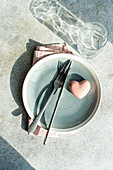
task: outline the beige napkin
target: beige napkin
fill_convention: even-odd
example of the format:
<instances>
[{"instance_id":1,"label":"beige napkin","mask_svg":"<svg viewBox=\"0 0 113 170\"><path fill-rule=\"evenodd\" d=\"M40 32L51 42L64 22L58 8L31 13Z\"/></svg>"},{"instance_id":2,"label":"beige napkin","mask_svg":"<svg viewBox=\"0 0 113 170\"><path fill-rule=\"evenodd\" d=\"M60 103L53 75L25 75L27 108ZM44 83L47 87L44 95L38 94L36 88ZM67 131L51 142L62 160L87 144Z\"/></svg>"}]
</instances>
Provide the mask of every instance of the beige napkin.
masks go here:
<instances>
[{"instance_id":1,"label":"beige napkin","mask_svg":"<svg viewBox=\"0 0 113 170\"><path fill-rule=\"evenodd\" d=\"M34 52L33 61L32 65L33 65L43 58L53 54L61 53L65 53L74 54L70 51L69 51L67 46L65 42L64 44L54 44L43 46L37 46L35 51ZM38 125L36 129L33 133L29 132L27 133L30 134L37 135L41 136L44 136L46 134L46 130L42 128L39 126ZM53 137L57 137L58 135L58 133L57 132L53 132L51 131L49 136ZM29 117L28 118L28 127L29 127L33 120Z\"/></svg>"}]
</instances>

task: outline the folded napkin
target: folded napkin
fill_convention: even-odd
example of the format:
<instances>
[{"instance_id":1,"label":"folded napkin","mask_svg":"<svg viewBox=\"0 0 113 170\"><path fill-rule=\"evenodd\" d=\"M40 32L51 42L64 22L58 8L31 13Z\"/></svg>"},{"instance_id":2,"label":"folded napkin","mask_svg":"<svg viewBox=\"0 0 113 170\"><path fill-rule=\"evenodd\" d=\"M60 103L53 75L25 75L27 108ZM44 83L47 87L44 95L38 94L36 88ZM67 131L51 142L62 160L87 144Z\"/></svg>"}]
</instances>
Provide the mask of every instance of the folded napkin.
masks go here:
<instances>
[{"instance_id":1,"label":"folded napkin","mask_svg":"<svg viewBox=\"0 0 113 170\"><path fill-rule=\"evenodd\" d=\"M32 65L33 65L43 58L53 54L61 53L65 53L74 54L70 51L69 51L67 46L66 43L62 43L64 44L54 44L43 46L37 46L35 51L34 52L33 61ZM37 127L35 131L33 133L29 132L27 133L30 134L36 135L43 136L46 134L46 130L37 125ZM53 137L57 137L58 135L58 133L56 132L51 132L50 130L50 136ZM29 117L28 118L28 127L29 127L33 120Z\"/></svg>"}]
</instances>

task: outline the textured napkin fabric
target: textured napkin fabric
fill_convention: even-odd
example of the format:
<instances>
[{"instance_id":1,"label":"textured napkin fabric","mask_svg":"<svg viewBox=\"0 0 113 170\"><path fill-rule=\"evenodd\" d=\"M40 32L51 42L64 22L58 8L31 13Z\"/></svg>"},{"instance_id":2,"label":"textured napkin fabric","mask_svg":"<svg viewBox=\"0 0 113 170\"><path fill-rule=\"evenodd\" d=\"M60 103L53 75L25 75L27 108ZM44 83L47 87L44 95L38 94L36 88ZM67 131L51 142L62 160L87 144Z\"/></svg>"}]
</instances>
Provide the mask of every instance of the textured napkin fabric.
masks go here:
<instances>
[{"instance_id":1,"label":"textured napkin fabric","mask_svg":"<svg viewBox=\"0 0 113 170\"><path fill-rule=\"evenodd\" d=\"M69 51L67 46L65 42L64 44L54 44L43 46L37 46L35 51L34 52L33 61L32 65L33 65L43 58L53 54L61 53L65 53L74 54L70 51ZM37 125L37 127L35 131L33 133L29 132L27 133L30 134L36 135L43 136L46 134L46 130ZM51 132L50 130L50 136L53 137L57 137L58 133L56 132ZM33 121L29 116L28 119L28 128L29 126L32 122Z\"/></svg>"},{"instance_id":2,"label":"textured napkin fabric","mask_svg":"<svg viewBox=\"0 0 113 170\"><path fill-rule=\"evenodd\" d=\"M43 46L37 46L35 52L34 50L33 64L32 62L33 65L38 61L43 58L48 56L49 55L60 53L65 53L74 54L70 51L69 51L67 46L65 42L64 44L54 44Z\"/></svg>"}]
</instances>

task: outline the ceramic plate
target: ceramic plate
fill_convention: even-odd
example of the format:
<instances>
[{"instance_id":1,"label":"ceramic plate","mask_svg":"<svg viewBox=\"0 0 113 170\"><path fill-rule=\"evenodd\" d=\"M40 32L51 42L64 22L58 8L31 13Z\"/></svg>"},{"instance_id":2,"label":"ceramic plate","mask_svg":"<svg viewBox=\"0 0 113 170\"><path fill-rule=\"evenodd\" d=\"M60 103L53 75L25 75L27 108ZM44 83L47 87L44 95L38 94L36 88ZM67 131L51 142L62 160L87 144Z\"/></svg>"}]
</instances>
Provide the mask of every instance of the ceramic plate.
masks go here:
<instances>
[{"instance_id":1,"label":"ceramic plate","mask_svg":"<svg viewBox=\"0 0 113 170\"><path fill-rule=\"evenodd\" d=\"M51 87L51 83L53 79L56 74L59 67L62 63L69 59L72 61L71 69L70 70L66 81L65 84L59 105L52 125L52 129L53 131L64 132L71 131L76 129L84 125L93 117L97 110L99 106L101 97L101 88L99 80L96 73L95 72L89 64L80 58L70 54L55 54L47 57L43 59L38 62L31 68L26 77L23 86L23 99L24 105L29 116L33 119L35 115L39 112L48 98L52 89ZM69 82L73 80L81 81L84 79L88 80L91 84L91 88L89 92L84 98L80 99L77 98L68 90ZM53 96L49 104L44 112L39 124L42 127L46 129L46 124L47 126L49 122L59 93L59 88L57 92L54 96Z\"/></svg>"}]
</instances>

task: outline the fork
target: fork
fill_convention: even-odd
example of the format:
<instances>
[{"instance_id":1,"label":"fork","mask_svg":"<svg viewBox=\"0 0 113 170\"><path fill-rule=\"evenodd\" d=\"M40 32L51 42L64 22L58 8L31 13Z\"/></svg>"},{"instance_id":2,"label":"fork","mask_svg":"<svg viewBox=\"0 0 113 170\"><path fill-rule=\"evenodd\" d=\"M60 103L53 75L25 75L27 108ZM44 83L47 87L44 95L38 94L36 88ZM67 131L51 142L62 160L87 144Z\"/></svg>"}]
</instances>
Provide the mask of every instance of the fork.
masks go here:
<instances>
[{"instance_id":1,"label":"fork","mask_svg":"<svg viewBox=\"0 0 113 170\"><path fill-rule=\"evenodd\" d=\"M60 91L59 95L57 99L55 107L53 112L49 123L47 127L47 131L45 136L43 144L45 145L46 143L47 138L50 131L50 129L52 125L54 119L58 106L60 102L60 100L62 93L63 89L66 79L67 76L70 69L71 63L73 62L70 62L68 67L66 71L63 73L62 78L63 84Z\"/></svg>"},{"instance_id":2,"label":"fork","mask_svg":"<svg viewBox=\"0 0 113 170\"><path fill-rule=\"evenodd\" d=\"M68 62L64 64L64 65L61 69L53 83L53 89L48 99L42 109L38 114L39 115L36 115L33 121L29 127L28 130L30 132L34 132L37 126L37 125L41 118L43 113L44 112L52 97L56 92L58 89L58 88L62 87L65 74L64 72L66 68L70 61L69 59Z\"/></svg>"}]
</instances>

